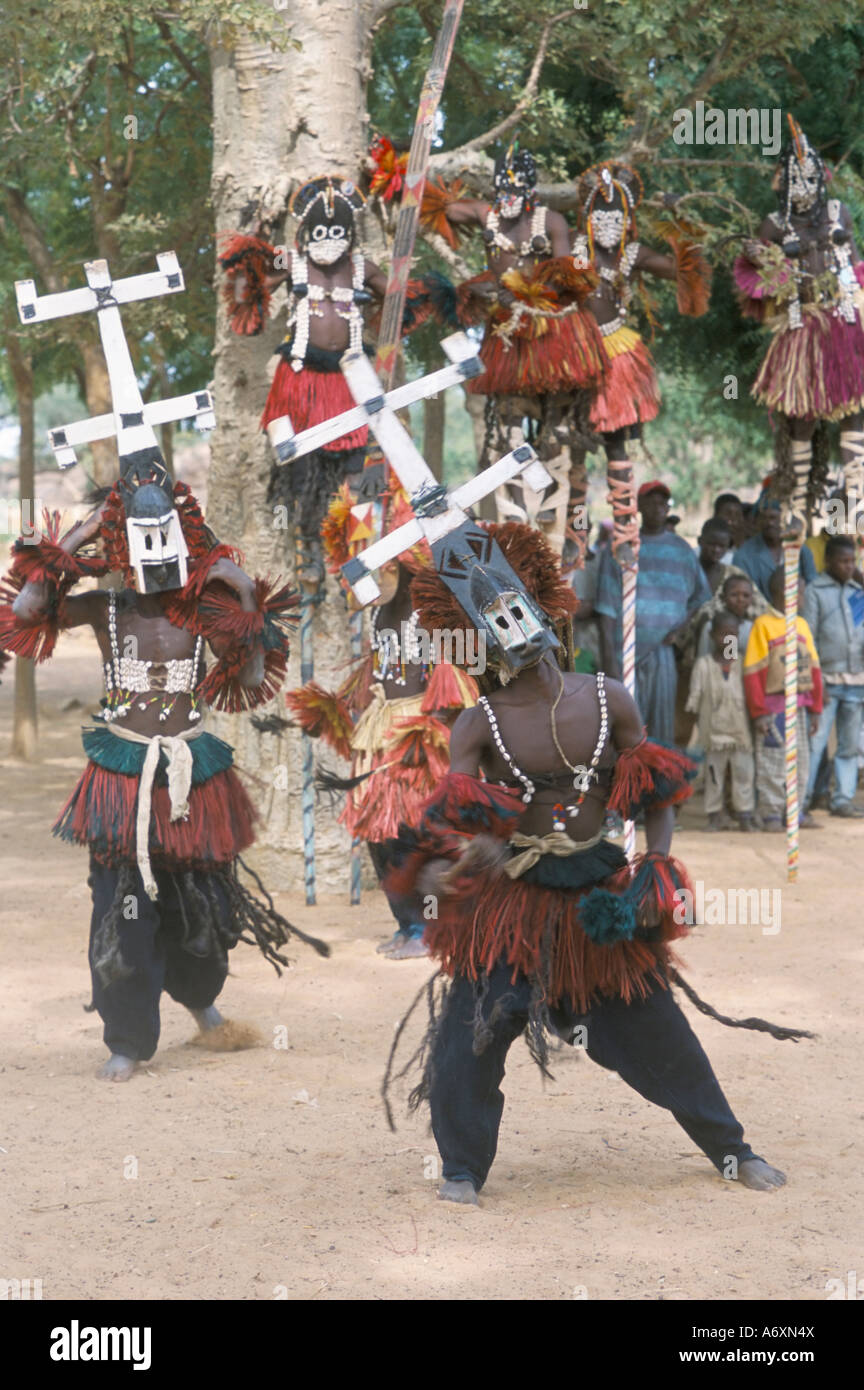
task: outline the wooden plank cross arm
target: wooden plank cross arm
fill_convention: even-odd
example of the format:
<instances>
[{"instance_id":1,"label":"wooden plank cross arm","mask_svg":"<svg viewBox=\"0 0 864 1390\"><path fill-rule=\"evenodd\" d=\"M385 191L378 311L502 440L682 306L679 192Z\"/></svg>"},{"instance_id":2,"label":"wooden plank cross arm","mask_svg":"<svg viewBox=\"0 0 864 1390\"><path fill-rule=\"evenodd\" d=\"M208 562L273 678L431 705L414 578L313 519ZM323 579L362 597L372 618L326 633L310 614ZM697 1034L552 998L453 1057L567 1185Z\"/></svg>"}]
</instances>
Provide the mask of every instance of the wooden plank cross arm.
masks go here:
<instances>
[{"instance_id":1,"label":"wooden plank cross arm","mask_svg":"<svg viewBox=\"0 0 864 1390\"><path fill-rule=\"evenodd\" d=\"M479 375L485 370L477 352L477 347L463 332L457 332L443 339L441 346L450 364L426 376L404 384L386 394L387 404L394 410L402 409L422 399L437 395L440 391ZM269 423L267 430L276 455L277 464L282 464L326 446L330 442L368 422L367 405L361 404L295 435L290 416L283 416Z\"/></svg>"},{"instance_id":2,"label":"wooden plank cross arm","mask_svg":"<svg viewBox=\"0 0 864 1390\"><path fill-rule=\"evenodd\" d=\"M23 324L43 322L84 312L96 312L112 395L112 413L89 418L47 432L58 466L65 469L76 464L76 446L116 435L121 456L143 448L158 447L153 426L192 417L200 430L216 426L211 392L204 390L144 405L142 400L120 314L120 305L182 291L186 286L175 252L157 254L157 271L113 281L107 261L99 260L84 263L87 287L40 296L32 280L17 281L15 287L19 316Z\"/></svg>"},{"instance_id":3,"label":"wooden plank cross arm","mask_svg":"<svg viewBox=\"0 0 864 1390\"><path fill-rule=\"evenodd\" d=\"M552 482L532 447L525 443L451 492L439 484L408 433L395 414L391 402L396 393L385 394L381 382L365 354L345 354L341 366L352 395L363 410L371 430L410 499L416 518L388 534L342 566L342 573L362 605L375 601L380 592L372 572L424 538L432 547L470 520L466 511L502 484L522 475L529 486L540 492Z\"/></svg>"}]
</instances>

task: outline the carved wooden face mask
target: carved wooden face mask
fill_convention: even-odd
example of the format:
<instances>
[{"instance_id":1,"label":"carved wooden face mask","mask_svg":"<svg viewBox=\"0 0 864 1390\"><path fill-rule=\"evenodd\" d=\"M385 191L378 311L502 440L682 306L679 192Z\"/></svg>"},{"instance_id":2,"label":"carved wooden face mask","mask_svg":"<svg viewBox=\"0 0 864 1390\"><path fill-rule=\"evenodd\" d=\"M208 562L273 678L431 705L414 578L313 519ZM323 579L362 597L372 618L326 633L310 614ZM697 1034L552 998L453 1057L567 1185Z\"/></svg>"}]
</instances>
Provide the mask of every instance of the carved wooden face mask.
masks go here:
<instances>
[{"instance_id":1,"label":"carved wooden face mask","mask_svg":"<svg viewBox=\"0 0 864 1390\"><path fill-rule=\"evenodd\" d=\"M487 663L502 668L511 676L536 663L545 651L554 651L560 647L559 639L539 605L530 595L492 536L470 520L432 544L432 551L439 576L454 595L472 627L480 634L484 642Z\"/></svg>"},{"instance_id":2,"label":"carved wooden face mask","mask_svg":"<svg viewBox=\"0 0 864 1390\"><path fill-rule=\"evenodd\" d=\"M188 551L177 511L167 493L155 484L146 484L137 490L127 511L126 528L131 567L135 574L138 593L156 593L184 587L187 580L187 561Z\"/></svg>"},{"instance_id":3,"label":"carved wooden face mask","mask_svg":"<svg viewBox=\"0 0 864 1390\"><path fill-rule=\"evenodd\" d=\"M118 486L126 515L126 531L130 562L135 575L136 588L139 593L165 592L186 586L188 574L188 549L177 510L174 505L172 485L159 449L140 450L121 459L122 474Z\"/></svg>"}]
</instances>

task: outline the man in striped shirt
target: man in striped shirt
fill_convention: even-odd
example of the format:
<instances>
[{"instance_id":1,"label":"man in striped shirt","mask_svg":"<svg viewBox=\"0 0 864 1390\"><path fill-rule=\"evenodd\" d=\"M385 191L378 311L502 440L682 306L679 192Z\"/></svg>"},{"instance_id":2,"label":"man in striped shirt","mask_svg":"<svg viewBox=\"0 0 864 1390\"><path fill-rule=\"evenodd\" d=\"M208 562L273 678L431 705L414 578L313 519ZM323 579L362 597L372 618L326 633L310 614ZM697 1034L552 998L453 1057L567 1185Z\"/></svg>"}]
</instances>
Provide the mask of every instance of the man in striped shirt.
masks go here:
<instances>
[{"instance_id":1,"label":"man in striped shirt","mask_svg":"<svg viewBox=\"0 0 864 1390\"><path fill-rule=\"evenodd\" d=\"M649 738L671 745L674 741L677 672L673 640L695 611L712 596L696 552L681 538L665 529L670 500L669 488L657 479L641 485L636 496L642 519L636 597L636 698ZM622 626L621 620L622 598L621 569L606 547L601 558L595 611L600 619L603 662L607 675L621 680Z\"/></svg>"}]
</instances>

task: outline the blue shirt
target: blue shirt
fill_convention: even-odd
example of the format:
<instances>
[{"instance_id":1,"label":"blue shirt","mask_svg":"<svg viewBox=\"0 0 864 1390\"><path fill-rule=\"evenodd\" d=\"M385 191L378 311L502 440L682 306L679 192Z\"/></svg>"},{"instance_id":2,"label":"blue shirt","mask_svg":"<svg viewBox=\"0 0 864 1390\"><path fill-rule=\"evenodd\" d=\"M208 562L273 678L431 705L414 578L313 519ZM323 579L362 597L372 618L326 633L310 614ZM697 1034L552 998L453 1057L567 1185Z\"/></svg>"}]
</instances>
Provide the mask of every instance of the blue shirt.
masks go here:
<instances>
[{"instance_id":1,"label":"blue shirt","mask_svg":"<svg viewBox=\"0 0 864 1390\"><path fill-rule=\"evenodd\" d=\"M711 591L697 555L683 538L666 531L654 536L641 533L636 594L636 663L662 643L669 633L681 624L694 609L711 598ZM622 592L621 569L612 556L610 546L602 550L595 608L598 613L616 620L616 641L620 652L622 642L621 619Z\"/></svg>"},{"instance_id":2,"label":"blue shirt","mask_svg":"<svg viewBox=\"0 0 864 1390\"><path fill-rule=\"evenodd\" d=\"M734 553L732 563L746 573L770 602L769 584L771 577L778 565L777 561L761 535L756 535L743 542ZM816 576L816 566L812 551L805 545L800 549L799 574L808 585Z\"/></svg>"}]
</instances>

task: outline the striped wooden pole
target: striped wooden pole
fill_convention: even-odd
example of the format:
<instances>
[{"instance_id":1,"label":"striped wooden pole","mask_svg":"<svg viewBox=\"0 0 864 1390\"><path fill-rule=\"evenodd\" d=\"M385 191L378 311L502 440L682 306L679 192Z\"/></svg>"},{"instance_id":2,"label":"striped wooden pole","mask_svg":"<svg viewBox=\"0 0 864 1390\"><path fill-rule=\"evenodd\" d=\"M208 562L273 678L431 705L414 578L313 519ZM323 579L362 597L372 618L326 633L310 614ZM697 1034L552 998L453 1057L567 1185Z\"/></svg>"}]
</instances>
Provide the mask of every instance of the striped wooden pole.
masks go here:
<instances>
[{"instance_id":1,"label":"striped wooden pole","mask_svg":"<svg viewBox=\"0 0 864 1390\"><path fill-rule=\"evenodd\" d=\"M635 663L635 638L636 596L638 577L638 565L635 563L623 565L622 574L622 675L625 687L632 698L636 700ZM630 820L625 823L624 849L628 859L632 859L635 853L636 841L635 821Z\"/></svg>"},{"instance_id":2,"label":"striped wooden pole","mask_svg":"<svg viewBox=\"0 0 864 1390\"><path fill-rule=\"evenodd\" d=\"M787 849L787 882L797 882L799 853L798 748L798 648L797 617L800 555L798 545L786 542L783 547L784 565L785 655L784 689L785 697L785 750Z\"/></svg>"},{"instance_id":3,"label":"striped wooden pole","mask_svg":"<svg viewBox=\"0 0 864 1390\"><path fill-rule=\"evenodd\" d=\"M447 0L440 29L435 43L431 62L424 81L414 127L394 240L393 254L383 306L375 366L386 392L393 384L398 349L401 341L403 312L433 137L435 133L435 120L465 0Z\"/></svg>"},{"instance_id":4,"label":"striped wooden pole","mask_svg":"<svg viewBox=\"0 0 864 1390\"><path fill-rule=\"evenodd\" d=\"M316 905L315 845L315 816L314 757L312 740L305 732L301 738L302 762L302 777L301 800L303 843L305 900L307 905ZM304 563L304 545L299 520L295 525L295 571L298 577L297 586L301 594L299 637L300 645L301 685L305 685L314 678L314 649L313 620L315 609L321 597L321 589L303 583Z\"/></svg>"},{"instance_id":5,"label":"striped wooden pole","mask_svg":"<svg viewBox=\"0 0 864 1390\"><path fill-rule=\"evenodd\" d=\"M614 523L612 547L614 557L621 567L622 575L622 681L631 697L636 700L635 659L636 633L636 605L639 541L635 487L632 465L629 459L608 459L607 476ZM626 821L624 835L624 850L630 860L635 853L635 822Z\"/></svg>"},{"instance_id":6,"label":"striped wooden pole","mask_svg":"<svg viewBox=\"0 0 864 1390\"><path fill-rule=\"evenodd\" d=\"M350 865L350 905L359 905L361 901L362 851L363 841L355 836L352 841ZM362 655L363 617L362 609L351 613L349 620L350 647L352 659L358 661Z\"/></svg>"}]
</instances>

